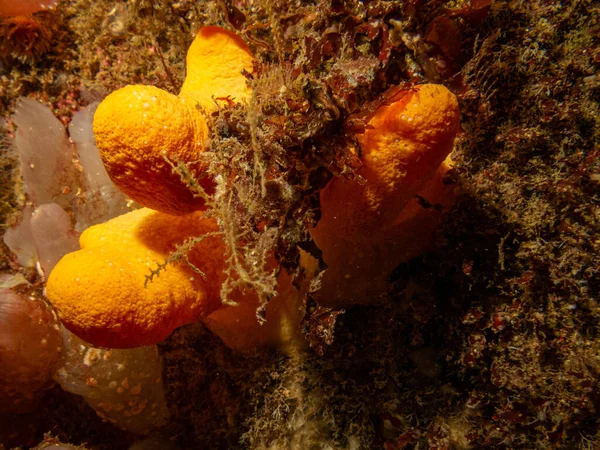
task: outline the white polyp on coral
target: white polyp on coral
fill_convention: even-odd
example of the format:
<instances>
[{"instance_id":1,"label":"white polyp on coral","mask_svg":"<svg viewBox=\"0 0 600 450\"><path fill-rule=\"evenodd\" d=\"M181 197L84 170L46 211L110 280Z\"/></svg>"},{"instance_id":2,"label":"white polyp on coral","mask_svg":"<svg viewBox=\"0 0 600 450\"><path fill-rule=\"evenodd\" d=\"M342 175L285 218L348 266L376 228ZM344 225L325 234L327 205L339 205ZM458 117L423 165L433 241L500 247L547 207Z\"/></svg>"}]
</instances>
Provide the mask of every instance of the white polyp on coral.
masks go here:
<instances>
[{"instance_id":1,"label":"white polyp on coral","mask_svg":"<svg viewBox=\"0 0 600 450\"><path fill-rule=\"evenodd\" d=\"M128 211L128 199L113 184L105 170L96 147L92 130L93 114L96 105L91 105L75 114L69 128L76 152L68 139L63 124L55 118L50 109L32 99L22 98L13 117L16 130L13 146L19 158L24 190L28 201L19 224L7 230L4 236L4 242L17 257L18 263L25 267L33 267L38 259L46 276L59 259L67 253L78 249L77 238L70 223L75 223L75 231L82 231L90 226L107 221ZM35 222L40 223L32 231L32 212L36 205L39 209ZM72 218L65 210L72 211Z\"/></svg>"},{"instance_id":2,"label":"white polyp on coral","mask_svg":"<svg viewBox=\"0 0 600 450\"><path fill-rule=\"evenodd\" d=\"M74 143L84 177L81 191L73 202L73 207L76 219L75 227L76 231L82 231L92 225L100 223L124 213L128 211L127 198L111 181L102 161L98 150L96 146L92 128L93 116L98 103L94 103L75 113L68 127L71 138Z\"/></svg>"},{"instance_id":3,"label":"white polyp on coral","mask_svg":"<svg viewBox=\"0 0 600 450\"><path fill-rule=\"evenodd\" d=\"M13 117L14 123L17 128L14 140L15 148L19 157L21 173L23 178L23 189L29 200L36 205L54 202L64 207L68 206L76 191L77 175L73 165L73 151L68 139L63 125L46 106L32 99L22 98Z\"/></svg>"},{"instance_id":4,"label":"white polyp on coral","mask_svg":"<svg viewBox=\"0 0 600 450\"><path fill-rule=\"evenodd\" d=\"M145 434L163 425L168 417L165 394L162 377L162 361L156 345L122 350L94 348L65 329L63 330L64 350L54 378L64 390L82 396L100 417L125 430L140 434Z\"/></svg>"},{"instance_id":5,"label":"white polyp on coral","mask_svg":"<svg viewBox=\"0 0 600 450\"><path fill-rule=\"evenodd\" d=\"M36 208L31 217L30 224L36 251L39 262L44 274L48 275L61 258L67 253L79 250L78 235L74 230L69 216L57 203L48 203L40 206Z\"/></svg>"},{"instance_id":6,"label":"white polyp on coral","mask_svg":"<svg viewBox=\"0 0 600 450\"><path fill-rule=\"evenodd\" d=\"M54 266L65 254L79 249L78 235L73 229L70 216L57 203L47 203L36 208L32 211L30 204L23 209L21 222L16 226L8 229L4 236L4 242L17 257L18 263L24 267L33 267L38 260L44 275L48 275Z\"/></svg>"},{"instance_id":7,"label":"white polyp on coral","mask_svg":"<svg viewBox=\"0 0 600 450\"><path fill-rule=\"evenodd\" d=\"M22 267L34 267L37 260L37 256L33 236L31 232L31 216L33 208L27 205L22 212L22 218L20 223L8 229L3 236L3 241L12 252L17 256L17 260Z\"/></svg>"}]
</instances>

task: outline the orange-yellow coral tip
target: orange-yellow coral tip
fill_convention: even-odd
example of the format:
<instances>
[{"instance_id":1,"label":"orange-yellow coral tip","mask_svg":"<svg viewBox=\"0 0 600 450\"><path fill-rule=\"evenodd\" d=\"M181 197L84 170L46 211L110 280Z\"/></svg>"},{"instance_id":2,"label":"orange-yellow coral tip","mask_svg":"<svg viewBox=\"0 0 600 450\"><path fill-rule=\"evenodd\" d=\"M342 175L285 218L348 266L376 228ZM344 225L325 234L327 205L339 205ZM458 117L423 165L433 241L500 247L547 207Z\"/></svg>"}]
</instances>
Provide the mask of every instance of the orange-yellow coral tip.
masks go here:
<instances>
[{"instance_id":1,"label":"orange-yellow coral tip","mask_svg":"<svg viewBox=\"0 0 600 450\"><path fill-rule=\"evenodd\" d=\"M175 328L201 319L220 305L218 286L221 276L222 256L224 249L220 238L207 238L196 248L202 255L197 261L206 278L196 273L183 263L171 264L150 282L146 283L146 276L188 237L217 230L215 223L196 214L176 217L145 209L140 209L88 229L81 236L81 249L63 257L50 274L46 288L47 297L57 310L64 325L78 336L94 345L112 348L128 348L157 343L165 339Z\"/></svg>"},{"instance_id":2,"label":"orange-yellow coral tip","mask_svg":"<svg viewBox=\"0 0 600 450\"><path fill-rule=\"evenodd\" d=\"M209 194L214 190L214 183L207 173L207 161L201 157L208 134L205 113L215 109L217 98L228 98L240 102L247 101L252 93L247 86L243 71L252 71L253 59L248 48L241 39L234 34L218 27L206 27L201 29L188 51L187 62L187 75L179 96L174 95L155 87L139 85L127 86L109 95L99 106L95 114L93 128L97 145L110 177L123 192L143 206L173 215L184 214L203 208L204 202L181 178L181 174L174 172L171 165L183 162L203 189Z\"/></svg>"}]
</instances>

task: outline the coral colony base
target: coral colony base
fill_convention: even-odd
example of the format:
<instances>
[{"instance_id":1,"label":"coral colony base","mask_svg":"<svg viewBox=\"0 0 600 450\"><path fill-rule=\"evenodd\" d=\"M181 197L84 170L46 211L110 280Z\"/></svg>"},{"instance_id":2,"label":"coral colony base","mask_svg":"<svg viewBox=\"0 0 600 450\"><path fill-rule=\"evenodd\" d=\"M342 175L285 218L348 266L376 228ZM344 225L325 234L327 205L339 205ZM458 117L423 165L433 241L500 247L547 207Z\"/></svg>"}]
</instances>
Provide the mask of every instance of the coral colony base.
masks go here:
<instances>
[{"instance_id":1,"label":"coral colony base","mask_svg":"<svg viewBox=\"0 0 600 450\"><path fill-rule=\"evenodd\" d=\"M0 448L132 450L214 448L362 449L593 448L598 447L599 306L598 136L598 7L588 0L509 2L487 0L330 2L212 1L0 0L0 201L0 214L7 216L0 253Z\"/></svg>"}]
</instances>

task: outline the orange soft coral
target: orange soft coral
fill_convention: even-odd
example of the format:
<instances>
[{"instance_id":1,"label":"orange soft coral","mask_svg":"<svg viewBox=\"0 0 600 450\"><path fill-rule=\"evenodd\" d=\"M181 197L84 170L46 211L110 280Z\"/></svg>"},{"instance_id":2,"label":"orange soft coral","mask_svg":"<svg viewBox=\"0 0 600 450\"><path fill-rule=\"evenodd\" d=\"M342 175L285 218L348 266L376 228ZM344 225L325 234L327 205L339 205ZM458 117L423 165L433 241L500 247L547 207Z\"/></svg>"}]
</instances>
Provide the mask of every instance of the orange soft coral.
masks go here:
<instances>
[{"instance_id":1,"label":"orange soft coral","mask_svg":"<svg viewBox=\"0 0 600 450\"><path fill-rule=\"evenodd\" d=\"M160 342L180 325L201 320L230 347L245 351L267 344L280 344L291 350L290 342L298 341L301 296L285 273L279 276L278 295L267 306L267 325L259 326L255 313L260 301L254 293L233 292L231 297L239 306L223 306L218 295L224 280L226 246L219 235L216 220L202 218L203 199L196 199L167 162L181 161L193 170L208 191L213 181L206 179L203 163L198 161L207 129L202 111L214 107L213 97L230 97L240 101L249 98L242 70L251 66L252 58L246 46L235 35L214 27L202 28L188 54L188 76L179 97L150 87L131 86L113 93L98 107L93 128L107 168L117 185L139 202L162 212L141 209L85 231L81 239L82 249L64 257L50 274L46 292L68 328L94 345L124 348ZM440 215L436 209L423 209L416 196L446 207L453 202L453 192L443 182L459 119L456 99L444 86L425 85L397 93L388 104L380 107L369 122L367 131L358 137L362 147L363 166L358 172L367 183L361 184L335 179L321 192L322 219L312 233L329 267L317 298L323 303L332 305L373 300L386 287L388 274L396 265L432 248ZM146 276L187 238L206 236L187 253L188 264L180 261L146 284ZM192 269L201 269L203 276Z\"/></svg>"},{"instance_id":2,"label":"orange soft coral","mask_svg":"<svg viewBox=\"0 0 600 450\"><path fill-rule=\"evenodd\" d=\"M202 320L231 347L241 351L247 351L266 343L283 343L295 337L299 312L288 303L292 296L298 296L288 281L282 282L281 297L268 305L269 323L261 328L256 322L255 312L260 303L255 293L234 292L232 296L239 306L222 308L219 292L224 279L225 245L220 237L214 234L218 229L215 219L202 219L203 199L196 199L165 159L184 162L197 176L207 191L211 190L213 182L204 175L205 165L198 161L207 133L204 113L215 108L217 99L246 101L250 94L242 71L252 69L252 56L240 37L218 27L202 28L188 51L187 61L188 73L180 94L176 96L150 86L128 86L109 95L97 109L94 119L94 132L104 162L111 177L122 190L140 203L163 213L144 208L88 229L81 236L81 249L64 257L51 273L47 285L47 295L57 309L64 324L79 336L97 346L128 348L160 342L176 328L187 323ZM186 255L188 260L169 267L147 284L146 277L188 238L201 236L211 234ZM199 268L204 275L197 274L191 267Z\"/></svg>"},{"instance_id":3,"label":"orange soft coral","mask_svg":"<svg viewBox=\"0 0 600 450\"><path fill-rule=\"evenodd\" d=\"M251 53L245 43L236 35L220 27L202 27L187 53L187 75L179 97L152 86L134 85L125 87L109 95L98 107L95 114L93 128L99 150L109 175L113 181L123 192L142 205L169 214L185 214L203 207L204 199L196 197L172 170L166 159L172 162L185 161L204 189L211 193L214 187L213 180L205 174L207 163L200 158L208 132L204 113L215 108L215 99L227 97L238 102L246 101L251 95L241 71L251 71L253 61Z\"/></svg>"},{"instance_id":4,"label":"orange soft coral","mask_svg":"<svg viewBox=\"0 0 600 450\"><path fill-rule=\"evenodd\" d=\"M449 168L448 161L444 162L452 150L454 138L459 126L459 112L456 97L444 86L428 84L397 93L392 102L378 108L369 123L366 132L358 137L363 153L363 165L357 173L367 181L363 184L338 178L332 180L320 194L323 217L312 233L313 239L323 251L323 257L329 268L323 279L323 287L316 295L321 303L331 305L374 302L387 284L387 278L396 266L415 257L432 248L440 213L434 209L425 209L419 204L418 195L434 205L449 206L454 200L453 190L443 183L443 177Z\"/></svg>"},{"instance_id":5,"label":"orange soft coral","mask_svg":"<svg viewBox=\"0 0 600 450\"><path fill-rule=\"evenodd\" d=\"M65 255L51 273L46 286L46 293L66 327L83 339L97 346L116 348L126 348L152 344L164 340L176 327L197 321L220 306L219 285L224 280L222 274L224 246L220 238L211 235L195 246L188 258L193 258L203 275L196 273L184 262L172 264L151 282L146 282L146 277L188 238L217 231L217 227L213 220L202 219L200 213L172 216L143 208L87 229L80 237L81 250Z\"/></svg>"},{"instance_id":6,"label":"orange soft coral","mask_svg":"<svg viewBox=\"0 0 600 450\"><path fill-rule=\"evenodd\" d=\"M299 296L286 274L281 276L279 296L267 306L269 320L265 326L258 325L255 314L260 302L254 293L234 292L232 296L239 306L223 307L220 296L220 288L225 279L225 245L222 240L215 220L202 218L202 212L173 216L143 208L87 229L80 237L81 249L66 255L51 273L46 286L46 293L66 327L80 337L96 346L115 348L130 348L162 342L177 327L190 323L202 321L230 347L240 351L249 351L266 344L285 345L296 337L299 312L294 307ZM172 263L149 281L150 274L186 240L198 236L205 236L178 262Z\"/></svg>"}]
</instances>

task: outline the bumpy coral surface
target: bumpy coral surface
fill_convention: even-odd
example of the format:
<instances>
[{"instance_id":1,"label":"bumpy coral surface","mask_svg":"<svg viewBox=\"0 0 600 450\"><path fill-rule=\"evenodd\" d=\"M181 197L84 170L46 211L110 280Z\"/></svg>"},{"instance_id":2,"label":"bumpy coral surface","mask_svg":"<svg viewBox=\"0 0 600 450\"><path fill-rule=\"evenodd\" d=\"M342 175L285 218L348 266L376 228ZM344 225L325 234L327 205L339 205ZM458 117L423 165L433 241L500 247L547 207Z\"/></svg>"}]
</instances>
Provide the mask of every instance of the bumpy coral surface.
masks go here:
<instances>
[{"instance_id":1,"label":"bumpy coral surface","mask_svg":"<svg viewBox=\"0 0 600 450\"><path fill-rule=\"evenodd\" d=\"M366 132L358 137L361 143L363 165L358 173L365 179L365 183L349 183L340 178L332 180L321 193L321 206L324 213L317 229L334 228L338 236L350 242L365 242L371 240L373 231L382 232L394 225L395 221L407 204L423 186L432 179L436 171L452 149L459 122L458 104L455 96L444 86L429 84L398 92L398 99L378 108L368 124Z\"/></svg>"},{"instance_id":2,"label":"bumpy coral surface","mask_svg":"<svg viewBox=\"0 0 600 450\"><path fill-rule=\"evenodd\" d=\"M66 255L51 273L47 285L47 293L65 325L80 337L98 346L117 348L135 347L162 341L177 327L197 320L220 305L218 288L221 275L223 247L221 240L209 237L196 246L194 251L203 256L194 259L204 276L195 272L183 262L171 265L152 282L146 282L146 277L175 250L177 245L198 234L214 232L217 228L213 221L201 219L200 215L171 216L147 209L141 209L121 216L106 223L88 228L80 238L81 250Z\"/></svg>"},{"instance_id":3,"label":"bumpy coral surface","mask_svg":"<svg viewBox=\"0 0 600 450\"><path fill-rule=\"evenodd\" d=\"M94 117L94 132L100 153L110 177L120 189L143 206L171 214L184 214L203 207L204 199L195 197L189 188L171 168L166 159L173 162L185 161L204 189L210 192L214 189L214 182L204 174L208 163L200 158L208 133L204 112L215 108L217 99L246 100L250 97L242 71L252 71L252 56L247 47L239 37L219 27L205 27L200 30L188 52L187 63L187 76L179 97L152 86L134 85L123 88L109 95L99 106Z\"/></svg>"},{"instance_id":4,"label":"bumpy coral surface","mask_svg":"<svg viewBox=\"0 0 600 450\"><path fill-rule=\"evenodd\" d=\"M459 112L456 97L444 86L429 84L398 92L389 104L379 107L369 122L366 132L358 137L361 144L363 165L358 172L365 182L349 182L339 178L333 179L322 191L320 197L323 217L311 233L315 241L323 251L323 258L329 267L323 278L323 288L317 294L320 303L336 305L352 302L360 303L375 302L387 284L387 278L397 265L413 258L434 247L436 230L442 207L451 205L454 197L452 187L444 185L443 178L449 167L449 161L444 162L451 150L459 124ZM419 202L426 202L430 208L425 208Z\"/></svg>"},{"instance_id":5,"label":"bumpy coral surface","mask_svg":"<svg viewBox=\"0 0 600 450\"><path fill-rule=\"evenodd\" d=\"M201 29L192 43L188 51L186 60L187 74L179 95L183 98L189 98L208 111L214 110L218 101L227 99L239 102L249 101L252 92L247 88L246 78L241 74L245 71L252 72L253 64L253 56L247 44L237 35L217 26L208 26Z\"/></svg>"},{"instance_id":6,"label":"bumpy coral surface","mask_svg":"<svg viewBox=\"0 0 600 450\"><path fill-rule=\"evenodd\" d=\"M278 297L269 304L267 312L269 319L265 326L260 326L254 314L260 303L254 293L235 292L234 298L240 305L222 308L219 288L224 281L225 245L220 236L212 234L219 230L215 220L202 218L202 213L173 216L142 208L88 229L80 237L81 250L67 254L49 276L46 291L66 327L85 340L97 346L113 348L129 348L161 342L177 327L202 320L231 347L245 352L266 344L284 344L298 337L297 325L300 317L296 307L299 296L287 275L282 274ZM183 259L165 264L173 251L187 239L203 235L207 237L194 245ZM158 265L165 265L158 274Z\"/></svg>"}]
</instances>

